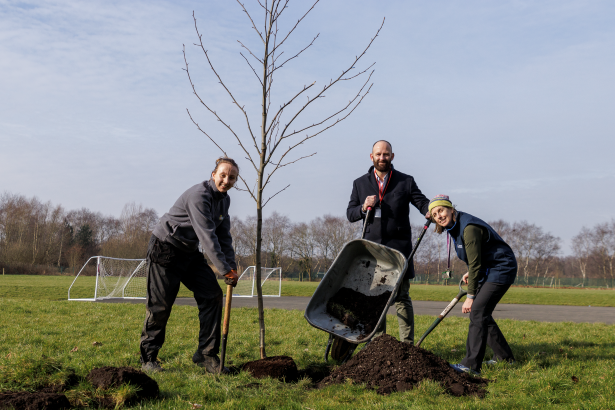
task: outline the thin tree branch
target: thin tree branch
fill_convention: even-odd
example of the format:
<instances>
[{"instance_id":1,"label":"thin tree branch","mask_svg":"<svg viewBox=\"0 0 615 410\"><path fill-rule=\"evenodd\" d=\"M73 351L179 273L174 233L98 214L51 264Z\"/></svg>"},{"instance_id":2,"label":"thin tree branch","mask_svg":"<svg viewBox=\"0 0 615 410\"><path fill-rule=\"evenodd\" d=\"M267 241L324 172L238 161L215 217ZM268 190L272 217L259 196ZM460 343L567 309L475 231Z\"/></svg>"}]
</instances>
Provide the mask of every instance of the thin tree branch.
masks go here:
<instances>
[{"instance_id":1,"label":"thin tree branch","mask_svg":"<svg viewBox=\"0 0 615 410\"><path fill-rule=\"evenodd\" d=\"M316 0L312 5L306 12L297 22L293 27L287 34L283 40L279 43L277 44L276 48L279 48L288 38L294 31L296 28L301 22L312 10L320 0ZM270 51L275 51L275 48ZM285 2L288 3L288 2L289 1Z\"/></svg>"},{"instance_id":2,"label":"thin tree branch","mask_svg":"<svg viewBox=\"0 0 615 410\"><path fill-rule=\"evenodd\" d=\"M258 75L255 70L245 56L240 51L240 54L244 59L246 62L250 67L257 78L262 87L263 85L261 78Z\"/></svg>"},{"instance_id":3,"label":"thin tree branch","mask_svg":"<svg viewBox=\"0 0 615 410\"><path fill-rule=\"evenodd\" d=\"M197 21L193 10L193 18L197 35L198 36L200 45L196 45L201 48L205 55L209 65L212 70L218 79L220 83L227 92L233 101L234 104L241 110L245 117L248 129L253 141L255 147L260 156L260 151L257 145L256 139L252 131L247 113L243 107L238 103L233 95L230 91L226 86L221 78L215 69L202 42L202 37L198 30ZM184 57L186 64L186 71L188 71L188 64L185 55L185 46L184 48ZM247 152L243 146L238 136L233 132L242 147ZM196 91L193 84L193 89L198 98Z\"/></svg>"},{"instance_id":4,"label":"thin tree branch","mask_svg":"<svg viewBox=\"0 0 615 410\"><path fill-rule=\"evenodd\" d=\"M315 133L307 136L300 141L294 145L289 147L280 158L280 159L277 163L281 163L283 159L289 152L309 139L313 138L336 125L340 122L346 119L360 104L367 95L371 89L372 84L360 99L345 116L337 120L331 124ZM323 121L319 123L306 128L310 128L321 124L325 122L329 119L338 114L344 111L349 107L351 103L357 99L360 94L360 91L351 101L348 105ZM272 172L268 176L266 182L268 182L271 177L281 166L276 166ZM270 157L275 149L274 147L270 153ZM365 87L365 83L361 89L361 90Z\"/></svg>"},{"instance_id":5,"label":"thin tree branch","mask_svg":"<svg viewBox=\"0 0 615 410\"><path fill-rule=\"evenodd\" d=\"M264 208L271 199L272 199L280 193L287 189L289 186L290 188L290 184L284 188L276 193L272 196L268 198L266 202L263 204L261 208Z\"/></svg>"},{"instance_id":6,"label":"thin tree branch","mask_svg":"<svg viewBox=\"0 0 615 410\"><path fill-rule=\"evenodd\" d=\"M344 111L359 97L361 92L365 87L370 80L373 74L374 70L372 70L365 82L353 99L351 99L347 105L343 108L330 116L319 122L303 128L297 131L293 131L293 132L282 137L280 137L280 140L285 139L302 132L306 130L322 124L334 116ZM314 101L314 99L311 101L310 102ZM371 89L371 84L370 87Z\"/></svg>"},{"instance_id":7,"label":"thin tree branch","mask_svg":"<svg viewBox=\"0 0 615 410\"><path fill-rule=\"evenodd\" d=\"M251 54L260 64L263 64L263 61L254 54L253 53L252 51L239 40L236 41Z\"/></svg>"},{"instance_id":8,"label":"thin tree branch","mask_svg":"<svg viewBox=\"0 0 615 410\"><path fill-rule=\"evenodd\" d=\"M253 161L249 152L244 146L239 137L231 127L226 122L222 120L220 116L205 103L197 92L193 82L192 82L188 67L189 67L185 53L185 45L183 49L184 58L186 66L185 70L189 79L193 92L198 99L205 108L209 111L232 133L239 144L246 154L250 159L250 160L256 171L256 165L254 161ZM213 140L209 135L204 132L191 116L188 110L187 110L192 122L196 125L198 129L206 135L213 141ZM216 144L220 149L220 147Z\"/></svg>"},{"instance_id":9,"label":"thin tree branch","mask_svg":"<svg viewBox=\"0 0 615 410\"><path fill-rule=\"evenodd\" d=\"M237 0L238 4L242 7L243 10L250 20L255 31L258 33L259 37L263 42L264 43L265 41L263 37L261 32L257 29L255 24L251 16L242 3L238 0ZM260 5L260 0L259 3Z\"/></svg>"},{"instance_id":10,"label":"thin tree branch","mask_svg":"<svg viewBox=\"0 0 615 410\"><path fill-rule=\"evenodd\" d=\"M303 93L315 85L315 82L314 82L308 86L303 85L305 87L288 101L281 106L276 113L269 126L266 132L268 134L270 131L274 121L278 120L278 119L281 115L284 109L288 106L298 97Z\"/></svg>"},{"instance_id":11,"label":"thin tree branch","mask_svg":"<svg viewBox=\"0 0 615 410\"><path fill-rule=\"evenodd\" d=\"M355 57L355 59L348 69L343 71L341 75L335 80L331 80L329 84L324 87L314 98L310 99L308 98L308 102L302 106L285 126L278 141L273 148L269 153L269 159L281 141L288 137L285 135L288 128L292 123L311 103L319 98L329 89L343 78L349 71L353 69L358 61L365 55L367 51L371 46L381 30L384 24L385 20L384 19L376 34L370 41L367 46L360 55ZM296 132L294 132L288 136L296 134ZM370 78L373 73L373 70L370 74Z\"/></svg>"},{"instance_id":12,"label":"thin tree branch","mask_svg":"<svg viewBox=\"0 0 615 410\"><path fill-rule=\"evenodd\" d=\"M276 70L277 70L281 68L288 62L293 59L297 57L307 49L311 46L313 45L314 41L318 38L320 33L319 34L313 38L313 40L307 46L292 57L291 57L286 60L281 64L278 66L273 68L271 72L272 75Z\"/></svg>"}]
</instances>

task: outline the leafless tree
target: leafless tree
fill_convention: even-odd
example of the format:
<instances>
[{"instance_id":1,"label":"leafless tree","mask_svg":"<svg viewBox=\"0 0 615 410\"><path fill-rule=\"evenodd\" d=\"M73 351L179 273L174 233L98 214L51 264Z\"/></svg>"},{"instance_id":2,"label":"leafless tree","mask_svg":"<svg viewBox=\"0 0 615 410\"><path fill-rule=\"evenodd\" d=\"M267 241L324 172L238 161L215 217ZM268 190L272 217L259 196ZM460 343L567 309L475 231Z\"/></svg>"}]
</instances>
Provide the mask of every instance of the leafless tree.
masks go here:
<instances>
[{"instance_id":1,"label":"leafless tree","mask_svg":"<svg viewBox=\"0 0 615 410\"><path fill-rule=\"evenodd\" d=\"M591 231L584 226L579 233L572 238L572 248L575 255L578 266L582 276L582 287L584 287L587 276L587 266L593 251L593 246L594 244Z\"/></svg>"},{"instance_id":2,"label":"leafless tree","mask_svg":"<svg viewBox=\"0 0 615 410\"><path fill-rule=\"evenodd\" d=\"M542 228L524 221L513 223L512 229L505 240L510 245L514 252L517 259L520 270L523 274L524 281L529 284L529 279L532 268L531 264L534 263L534 273L536 274L538 268L542 266L547 261L558 253L560 248L559 243L559 238L555 237L549 233L544 232Z\"/></svg>"},{"instance_id":3,"label":"leafless tree","mask_svg":"<svg viewBox=\"0 0 615 410\"><path fill-rule=\"evenodd\" d=\"M357 224L353 224L348 222L347 218L339 217L328 214L324 216L317 218L310 223L317 249L324 260L325 268L328 268L333 259L338 255L345 244L351 240L355 239L359 236L357 228Z\"/></svg>"},{"instance_id":4,"label":"leafless tree","mask_svg":"<svg viewBox=\"0 0 615 410\"><path fill-rule=\"evenodd\" d=\"M263 239L263 247L267 254L267 258L269 267L276 267L280 266L282 257L287 251L289 247L289 241L290 231L292 227L292 223L288 217L277 212L274 212L263 221L262 233Z\"/></svg>"},{"instance_id":5,"label":"leafless tree","mask_svg":"<svg viewBox=\"0 0 615 410\"><path fill-rule=\"evenodd\" d=\"M292 257L297 260L300 268L300 274L306 273L308 276L308 280L311 281L313 273L318 270L319 264L316 262L318 249L316 240L315 239L314 224L302 222L294 225L291 231L291 242L290 240Z\"/></svg>"},{"instance_id":6,"label":"leafless tree","mask_svg":"<svg viewBox=\"0 0 615 410\"><path fill-rule=\"evenodd\" d=\"M300 160L316 154L301 154L293 156L295 149L347 118L363 100L371 88L372 65L364 69L358 69L358 64L380 32L381 26L363 51L354 58L348 66L321 88L317 88L315 82L299 87L291 97L279 102L278 108L272 107L274 86L274 79L282 68L292 63L317 41L318 34L301 49L289 52L284 49L289 38L318 2L311 4L292 27L286 32L280 31L280 20L289 7L290 0L258 1L256 6L264 15L263 26L257 25L252 13L238 0L239 7L244 12L262 47L258 50L248 47L245 42L239 41L239 45L246 51L241 53L256 79L256 87L259 91L261 102L259 117L260 132L256 131L244 104L240 102L216 68L204 44L193 12L194 23L198 41L195 45L202 51L211 70L226 93L245 121L245 131L241 132L213 108L198 92L192 78L184 48L185 70L194 94L205 109L228 130L230 139L239 145L256 176L256 184L248 183L244 177L240 176L245 189L256 203L257 224L256 231L256 281L257 287L260 336L260 356L265 359L265 326L261 284L262 210L270 200L288 187L284 188L265 199L264 192L276 172ZM337 84L363 76L367 77L350 100L328 114L306 125L299 125L298 118L303 118L307 110L328 93ZM215 139L197 123L189 111L190 118L197 128L226 155L227 140Z\"/></svg>"},{"instance_id":7,"label":"leafless tree","mask_svg":"<svg viewBox=\"0 0 615 410\"><path fill-rule=\"evenodd\" d=\"M592 236L594 245L594 253L607 286L610 278L611 287L615 286L615 220L611 220L610 223L599 224L594 227Z\"/></svg>"}]
</instances>

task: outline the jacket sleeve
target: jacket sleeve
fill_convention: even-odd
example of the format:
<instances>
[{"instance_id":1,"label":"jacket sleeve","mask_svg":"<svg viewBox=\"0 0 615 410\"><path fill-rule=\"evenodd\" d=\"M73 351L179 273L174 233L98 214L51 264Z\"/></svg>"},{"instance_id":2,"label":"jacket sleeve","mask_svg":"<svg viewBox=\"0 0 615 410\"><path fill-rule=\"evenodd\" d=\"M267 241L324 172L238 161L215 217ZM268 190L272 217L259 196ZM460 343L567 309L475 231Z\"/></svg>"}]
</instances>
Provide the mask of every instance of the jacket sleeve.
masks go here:
<instances>
[{"instance_id":1,"label":"jacket sleeve","mask_svg":"<svg viewBox=\"0 0 615 410\"><path fill-rule=\"evenodd\" d=\"M412 182L410 190L410 201L424 216L428 212L429 206L429 200L421 191L418 187L413 177Z\"/></svg>"},{"instance_id":2,"label":"jacket sleeve","mask_svg":"<svg viewBox=\"0 0 615 410\"><path fill-rule=\"evenodd\" d=\"M187 200L185 207L193 228L197 234L203 250L220 274L226 274L232 269L221 247L220 242L216 233L216 228L211 211L212 205L212 200L210 196L206 195L192 195Z\"/></svg>"},{"instance_id":3,"label":"jacket sleeve","mask_svg":"<svg viewBox=\"0 0 615 410\"><path fill-rule=\"evenodd\" d=\"M464 231L464 244L468 261L468 287L467 285L468 295L475 295L478 286L478 282L482 279L481 275L482 257L482 238L484 233L480 226L473 225L467 225Z\"/></svg>"},{"instance_id":4,"label":"jacket sleeve","mask_svg":"<svg viewBox=\"0 0 615 410\"><path fill-rule=\"evenodd\" d=\"M350 199L347 209L347 219L351 222L355 222L361 220L366 216L362 212L362 207L363 203L359 197L358 190L357 191L356 180L353 184L353 188Z\"/></svg>"},{"instance_id":5,"label":"jacket sleeve","mask_svg":"<svg viewBox=\"0 0 615 410\"><path fill-rule=\"evenodd\" d=\"M235 253L232 244L232 237L230 233L231 224L230 220L230 216L227 214L223 221L216 230L216 235L220 244L222 252L224 253L227 262L232 269L237 269L235 258Z\"/></svg>"}]
</instances>

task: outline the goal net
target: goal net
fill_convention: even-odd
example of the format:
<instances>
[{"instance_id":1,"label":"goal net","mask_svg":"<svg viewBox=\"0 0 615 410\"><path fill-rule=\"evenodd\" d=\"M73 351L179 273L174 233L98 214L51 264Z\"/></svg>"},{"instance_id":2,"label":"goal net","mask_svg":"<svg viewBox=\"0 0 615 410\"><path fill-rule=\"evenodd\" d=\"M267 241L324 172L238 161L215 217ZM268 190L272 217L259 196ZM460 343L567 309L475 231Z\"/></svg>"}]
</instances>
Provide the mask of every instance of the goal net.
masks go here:
<instances>
[{"instance_id":1,"label":"goal net","mask_svg":"<svg viewBox=\"0 0 615 410\"><path fill-rule=\"evenodd\" d=\"M264 297L281 297L281 276L282 272L280 267L274 268L269 268L261 267L261 281L262 293ZM250 297L257 296L255 266L249 266L241 275L238 280L237 286L233 290L233 297Z\"/></svg>"},{"instance_id":2,"label":"goal net","mask_svg":"<svg viewBox=\"0 0 615 410\"><path fill-rule=\"evenodd\" d=\"M94 256L87 261L76 276L68 291L68 300L78 300L91 301L116 298L131 299L146 299L146 291L147 265L145 259L123 259L100 256ZM92 295L93 288L93 297L79 297Z\"/></svg>"}]
</instances>

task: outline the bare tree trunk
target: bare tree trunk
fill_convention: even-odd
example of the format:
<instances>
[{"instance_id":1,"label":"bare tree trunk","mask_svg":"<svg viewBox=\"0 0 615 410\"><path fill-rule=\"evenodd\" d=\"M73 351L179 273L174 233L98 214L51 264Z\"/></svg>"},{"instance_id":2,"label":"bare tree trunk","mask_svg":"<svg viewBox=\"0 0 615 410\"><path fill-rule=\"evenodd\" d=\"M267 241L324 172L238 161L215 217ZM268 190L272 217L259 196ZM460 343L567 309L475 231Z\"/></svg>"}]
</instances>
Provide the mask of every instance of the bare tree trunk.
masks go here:
<instances>
[{"instance_id":1,"label":"bare tree trunk","mask_svg":"<svg viewBox=\"0 0 615 410\"><path fill-rule=\"evenodd\" d=\"M260 354L261 359L266 358L265 341L265 333L264 310L261 279L261 272L262 262L261 258L262 238L262 207L263 177L265 174L265 163L267 156L267 134L266 130L267 124L267 100L269 41L272 28L273 8L275 1L271 5L272 9L269 15L269 22L264 42L263 74L262 89L262 112L261 135L261 148L259 162L257 189L257 226L256 249L256 270L255 275L257 294L257 304L258 308Z\"/></svg>"}]
</instances>

